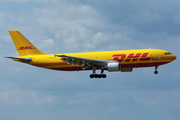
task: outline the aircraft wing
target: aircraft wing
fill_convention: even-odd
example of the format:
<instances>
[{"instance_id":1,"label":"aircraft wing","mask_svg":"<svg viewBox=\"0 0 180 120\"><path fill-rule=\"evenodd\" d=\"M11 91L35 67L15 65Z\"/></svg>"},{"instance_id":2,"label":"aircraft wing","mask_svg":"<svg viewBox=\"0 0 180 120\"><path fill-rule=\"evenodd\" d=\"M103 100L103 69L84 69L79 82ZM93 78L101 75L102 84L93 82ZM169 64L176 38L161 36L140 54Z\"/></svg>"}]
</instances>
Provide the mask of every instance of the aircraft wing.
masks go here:
<instances>
[{"instance_id":1,"label":"aircraft wing","mask_svg":"<svg viewBox=\"0 0 180 120\"><path fill-rule=\"evenodd\" d=\"M112 62L110 63L115 62L117 61L100 60L95 59L91 59L85 58L70 56L64 55L55 55L55 57L61 57L61 60L63 60L63 62L68 62L68 64L71 64L72 62L72 65L77 64L79 66L83 65L82 68L85 69L86 69L92 66L97 66L102 67L108 65L106 64Z\"/></svg>"}]
</instances>

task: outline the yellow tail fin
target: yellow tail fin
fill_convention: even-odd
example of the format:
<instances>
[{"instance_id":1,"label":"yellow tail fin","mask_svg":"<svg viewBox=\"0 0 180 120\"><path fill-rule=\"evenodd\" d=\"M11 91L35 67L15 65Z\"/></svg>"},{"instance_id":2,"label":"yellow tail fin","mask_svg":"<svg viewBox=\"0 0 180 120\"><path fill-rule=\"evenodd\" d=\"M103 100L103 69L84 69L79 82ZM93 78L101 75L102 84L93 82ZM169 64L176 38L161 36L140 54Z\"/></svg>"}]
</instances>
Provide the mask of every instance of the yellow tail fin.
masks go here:
<instances>
[{"instance_id":1,"label":"yellow tail fin","mask_svg":"<svg viewBox=\"0 0 180 120\"><path fill-rule=\"evenodd\" d=\"M20 56L33 55L41 55L46 54L40 51L31 43L17 30L12 30L10 31L9 32L13 41Z\"/></svg>"}]
</instances>

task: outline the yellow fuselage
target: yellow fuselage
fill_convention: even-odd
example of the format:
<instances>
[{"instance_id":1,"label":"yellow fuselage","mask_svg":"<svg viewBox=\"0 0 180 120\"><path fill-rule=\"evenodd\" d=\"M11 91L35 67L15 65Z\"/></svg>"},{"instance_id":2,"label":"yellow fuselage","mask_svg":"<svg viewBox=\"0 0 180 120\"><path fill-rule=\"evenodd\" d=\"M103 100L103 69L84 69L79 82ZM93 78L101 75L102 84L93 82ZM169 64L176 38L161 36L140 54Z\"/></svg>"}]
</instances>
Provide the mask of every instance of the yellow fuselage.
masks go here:
<instances>
[{"instance_id":1,"label":"yellow fuselage","mask_svg":"<svg viewBox=\"0 0 180 120\"><path fill-rule=\"evenodd\" d=\"M128 50L112 51L108 51L92 52L76 53L60 54L57 55L64 55L78 57L92 59L102 60L117 61L120 63L122 69L123 68L131 68L146 67L150 67L154 66L157 67L160 65L162 65L171 62L176 59L176 56L173 55L167 51L163 50L155 49L141 49L139 50ZM28 64L44 68L56 70L72 71L76 71L83 70L81 66L76 65L68 64L68 62L63 62L60 57L55 57L54 53L49 55L47 54L43 55L32 55L24 56L21 58L29 57L33 60L32 61L28 63L26 64ZM19 61L21 60L14 59L12 60ZM89 68L88 70L92 69L93 68Z\"/></svg>"}]
</instances>

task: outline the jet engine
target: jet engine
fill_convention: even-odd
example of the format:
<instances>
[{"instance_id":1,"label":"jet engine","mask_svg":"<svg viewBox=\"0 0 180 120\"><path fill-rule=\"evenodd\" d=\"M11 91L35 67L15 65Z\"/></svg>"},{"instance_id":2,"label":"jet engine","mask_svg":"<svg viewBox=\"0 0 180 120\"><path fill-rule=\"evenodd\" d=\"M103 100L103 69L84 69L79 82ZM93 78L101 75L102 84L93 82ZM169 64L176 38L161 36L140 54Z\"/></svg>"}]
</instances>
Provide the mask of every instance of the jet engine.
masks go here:
<instances>
[{"instance_id":1,"label":"jet engine","mask_svg":"<svg viewBox=\"0 0 180 120\"><path fill-rule=\"evenodd\" d=\"M116 72L120 71L121 67L120 69L120 63L118 62L114 63L108 63L106 67L106 69L110 72Z\"/></svg>"}]
</instances>

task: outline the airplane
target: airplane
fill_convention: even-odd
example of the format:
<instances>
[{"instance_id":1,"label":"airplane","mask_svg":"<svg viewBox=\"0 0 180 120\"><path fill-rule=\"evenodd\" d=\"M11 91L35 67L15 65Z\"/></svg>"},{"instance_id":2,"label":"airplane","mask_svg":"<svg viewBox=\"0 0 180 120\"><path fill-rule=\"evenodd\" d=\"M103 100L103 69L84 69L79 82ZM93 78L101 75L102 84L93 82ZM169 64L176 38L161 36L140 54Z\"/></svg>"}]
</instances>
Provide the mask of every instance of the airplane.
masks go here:
<instances>
[{"instance_id":1,"label":"airplane","mask_svg":"<svg viewBox=\"0 0 180 120\"><path fill-rule=\"evenodd\" d=\"M52 54L48 54L44 53L39 50L31 43L17 30L10 30L9 32L11 37L18 52L19 56L15 57L6 57L18 62L20 62L35 66L44 68L48 69L66 71L75 71L92 70L93 72L94 73L90 74L90 78L106 78L106 74L104 74L104 70L107 70L109 72L119 72L117 71L126 72L132 72L134 67L135 68L150 67L155 67L155 69L154 74L158 74L157 67L171 62L175 60L176 56L165 50L155 49L149 49L127 50L110 51L92 52L72 53ZM101 74L96 74L96 70L101 70Z\"/></svg>"}]
</instances>

